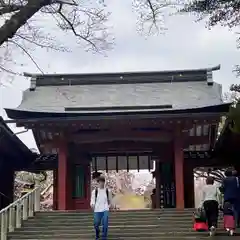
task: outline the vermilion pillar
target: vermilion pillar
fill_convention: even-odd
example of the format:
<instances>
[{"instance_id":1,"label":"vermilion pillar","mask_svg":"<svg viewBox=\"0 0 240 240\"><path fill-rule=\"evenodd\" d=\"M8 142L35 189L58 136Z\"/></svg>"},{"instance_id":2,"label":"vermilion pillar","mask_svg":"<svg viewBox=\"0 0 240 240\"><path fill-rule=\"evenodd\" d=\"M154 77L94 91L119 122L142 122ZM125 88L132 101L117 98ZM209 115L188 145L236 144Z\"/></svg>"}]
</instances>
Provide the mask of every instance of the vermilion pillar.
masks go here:
<instances>
[{"instance_id":1,"label":"vermilion pillar","mask_svg":"<svg viewBox=\"0 0 240 240\"><path fill-rule=\"evenodd\" d=\"M175 173L176 193L176 208L179 209L184 209L184 162L183 143L181 137L181 129L179 128L177 129L176 130L174 146L174 157Z\"/></svg>"},{"instance_id":2,"label":"vermilion pillar","mask_svg":"<svg viewBox=\"0 0 240 240\"><path fill-rule=\"evenodd\" d=\"M58 188L58 210L65 210L69 209L69 205L68 201L69 195L68 190L69 192L68 185L68 160L67 155L68 157L68 152L67 145L62 143L59 147L58 158L58 174L57 172L58 182L57 180L58 185L57 190Z\"/></svg>"}]
</instances>

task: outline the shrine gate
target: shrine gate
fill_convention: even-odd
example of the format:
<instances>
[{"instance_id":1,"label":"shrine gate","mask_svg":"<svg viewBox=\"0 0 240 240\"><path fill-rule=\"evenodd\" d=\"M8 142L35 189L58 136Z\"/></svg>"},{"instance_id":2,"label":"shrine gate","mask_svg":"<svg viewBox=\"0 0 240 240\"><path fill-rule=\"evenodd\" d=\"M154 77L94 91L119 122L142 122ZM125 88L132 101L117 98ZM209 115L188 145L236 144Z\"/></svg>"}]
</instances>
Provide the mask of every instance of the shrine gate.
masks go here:
<instances>
[{"instance_id":1,"label":"shrine gate","mask_svg":"<svg viewBox=\"0 0 240 240\"><path fill-rule=\"evenodd\" d=\"M221 68L218 66L213 68L189 70L150 72L110 73L88 74L49 74L45 75L31 74L24 75L31 78L31 87L24 92L22 102L17 109L6 109L9 118L17 122L17 126L32 130L42 157L36 160L38 170L54 170L54 203L55 209L63 210L88 209L91 195L90 191L91 171L110 170L152 169L155 161L156 195L156 207L170 207L181 209L194 206L194 186L193 169L198 166L212 165L209 156L215 144L220 117L228 111L229 104L223 103L222 98L221 85L213 81L212 72Z\"/></svg>"}]
</instances>

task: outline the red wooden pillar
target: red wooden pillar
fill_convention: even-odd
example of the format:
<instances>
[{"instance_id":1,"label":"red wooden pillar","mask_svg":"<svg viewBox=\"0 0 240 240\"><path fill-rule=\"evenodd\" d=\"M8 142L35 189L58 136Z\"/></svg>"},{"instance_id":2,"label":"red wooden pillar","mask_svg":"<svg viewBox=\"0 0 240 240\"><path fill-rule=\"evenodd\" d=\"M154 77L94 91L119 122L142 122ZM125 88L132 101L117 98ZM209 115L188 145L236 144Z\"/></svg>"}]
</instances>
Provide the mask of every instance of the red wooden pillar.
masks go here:
<instances>
[{"instance_id":1,"label":"red wooden pillar","mask_svg":"<svg viewBox=\"0 0 240 240\"><path fill-rule=\"evenodd\" d=\"M57 172L58 179L57 183L58 187L58 210L66 210L70 209L69 202L69 197L71 197L71 193L69 187L69 169L68 164L69 166L68 159L68 153L67 144L65 143L61 143L59 147L58 158L58 174Z\"/></svg>"},{"instance_id":2,"label":"red wooden pillar","mask_svg":"<svg viewBox=\"0 0 240 240\"><path fill-rule=\"evenodd\" d=\"M181 132L180 125L178 129L176 129L176 130L174 146L174 160L175 174L176 194L176 208L179 209L184 209L184 159L183 146L183 142L181 136Z\"/></svg>"},{"instance_id":3,"label":"red wooden pillar","mask_svg":"<svg viewBox=\"0 0 240 240\"><path fill-rule=\"evenodd\" d=\"M86 208L89 209L90 209L91 192L91 167L90 162L87 166L86 173L86 182L85 186L87 195L86 204Z\"/></svg>"}]
</instances>

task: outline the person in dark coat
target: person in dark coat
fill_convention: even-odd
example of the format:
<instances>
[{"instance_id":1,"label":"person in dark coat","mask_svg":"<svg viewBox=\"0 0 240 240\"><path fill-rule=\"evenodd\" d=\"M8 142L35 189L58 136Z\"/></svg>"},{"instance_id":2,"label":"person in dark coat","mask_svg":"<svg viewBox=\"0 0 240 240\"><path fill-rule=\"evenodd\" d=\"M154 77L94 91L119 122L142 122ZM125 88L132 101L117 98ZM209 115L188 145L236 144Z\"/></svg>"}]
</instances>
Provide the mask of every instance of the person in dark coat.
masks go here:
<instances>
[{"instance_id":1,"label":"person in dark coat","mask_svg":"<svg viewBox=\"0 0 240 240\"><path fill-rule=\"evenodd\" d=\"M233 176L236 177L238 187L237 194L237 199L236 203L234 207L235 207L236 217L236 225L238 229L240 226L240 178L238 173L235 169L233 172Z\"/></svg>"},{"instance_id":2,"label":"person in dark coat","mask_svg":"<svg viewBox=\"0 0 240 240\"><path fill-rule=\"evenodd\" d=\"M234 208L235 216L236 219L237 217L238 202L239 188L239 184L235 175L234 177L234 174L236 174L233 169L227 169L225 173L226 178L223 180L221 188L220 188L221 190L224 195L224 203L226 203L227 202L232 204Z\"/></svg>"},{"instance_id":3,"label":"person in dark coat","mask_svg":"<svg viewBox=\"0 0 240 240\"><path fill-rule=\"evenodd\" d=\"M233 176L233 170L231 169L227 169L225 173L226 178L224 179L223 180L221 188L220 188L221 190L224 194L224 202L229 202L233 204L237 201L238 193L238 185L237 181L236 176Z\"/></svg>"},{"instance_id":4,"label":"person in dark coat","mask_svg":"<svg viewBox=\"0 0 240 240\"><path fill-rule=\"evenodd\" d=\"M156 209L156 191L155 187L152 191L151 197L152 209Z\"/></svg>"}]
</instances>

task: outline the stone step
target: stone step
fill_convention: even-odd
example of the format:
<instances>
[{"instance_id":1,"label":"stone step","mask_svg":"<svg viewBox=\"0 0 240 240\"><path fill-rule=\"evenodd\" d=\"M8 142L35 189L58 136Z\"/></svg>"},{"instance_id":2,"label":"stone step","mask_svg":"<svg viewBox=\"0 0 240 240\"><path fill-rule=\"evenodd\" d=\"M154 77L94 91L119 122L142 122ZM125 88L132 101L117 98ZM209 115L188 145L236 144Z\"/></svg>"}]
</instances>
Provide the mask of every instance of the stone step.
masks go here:
<instances>
[{"instance_id":1,"label":"stone step","mask_svg":"<svg viewBox=\"0 0 240 240\"><path fill-rule=\"evenodd\" d=\"M109 218L109 224L111 225L115 225L119 224L120 225L124 225L128 224L128 225L149 224L169 224L172 226L179 225L183 224L188 225L193 223L193 219L192 217L186 218L176 218L156 217L147 217L143 218ZM92 216L86 219L78 218L68 219L70 218L62 219L57 219L53 220L50 218L41 219L37 218L33 218L28 220L29 221L24 222L24 225L33 225L31 226L40 225L38 226L45 225L49 226L56 225L79 225L84 222L84 226L91 225L92 225L93 221L93 217ZM219 218L219 223L223 222L222 218Z\"/></svg>"},{"instance_id":2,"label":"stone step","mask_svg":"<svg viewBox=\"0 0 240 240\"><path fill-rule=\"evenodd\" d=\"M133 219L137 220L138 219L159 219L164 219L169 220L174 219L179 220L183 219L183 221L187 219L193 219L193 217L192 215L188 216L183 216L181 217L161 215L158 215L154 216L109 216L109 219L115 220L117 219L122 220L127 219L125 220ZM36 219L40 221L43 220L53 221L60 220L60 221L67 220L71 221L72 220L81 219L82 221L89 220L93 219L93 214L91 215L82 217L80 216L59 217L51 217L47 216L43 217L37 216L33 219Z\"/></svg>"},{"instance_id":3,"label":"stone step","mask_svg":"<svg viewBox=\"0 0 240 240\"><path fill-rule=\"evenodd\" d=\"M116 223L122 224L120 223L129 224L135 224L138 222L142 223L153 222L163 224L161 223L176 224L186 223L185 224L193 223L193 218L177 219L172 218L172 219L163 218L159 218L155 217L156 218L148 218L142 219L144 218L139 218L125 219L127 218L121 219L122 218L115 219L109 218L109 224L118 224ZM74 224L74 223L79 224L81 221L83 224L83 221L85 225L94 223L93 222L93 218L83 219L79 219L75 218L77 219L57 219L54 221L53 221L50 219L43 220L37 219L30 219L24 223L34 224L38 223L43 224L41 223L52 224L63 224L65 223L67 225L71 223ZM219 218L219 222L223 222L223 218Z\"/></svg>"},{"instance_id":4,"label":"stone step","mask_svg":"<svg viewBox=\"0 0 240 240\"><path fill-rule=\"evenodd\" d=\"M197 233L192 230L193 222L193 215L194 209L179 211L175 209L163 210L147 210L125 211L120 211L110 212L109 225L109 240L132 240L136 239L140 240L175 239L181 240L188 239L196 239L196 240L208 238L208 233ZM73 240L80 239L87 240L94 239L95 235L93 227L93 213L88 211L83 212L71 211L54 211L50 212L38 212L35 217L23 222L23 227L10 234L9 235L9 240L19 240L23 239L34 240ZM227 240L226 234L222 231L220 235L224 236L223 240ZM220 216L219 227L222 227L222 219ZM222 236L218 236L217 240Z\"/></svg>"},{"instance_id":5,"label":"stone step","mask_svg":"<svg viewBox=\"0 0 240 240\"><path fill-rule=\"evenodd\" d=\"M27 222L23 224L24 229L29 229L36 228L43 229L47 227L48 229L59 228L71 229L78 228L84 229L87 228L92 228L93 224L93 222L92 222L89 224L81 224L81 222L77 222L69 224L64 223L60 224L54 223L50 224L42 223L30 224ZM153 226L164 227L169 227L173 228L173 225L166 222L160 222L160 223L152 221L153 222L145 222L125 223L121 223L115 222L117 223L109 223L109 228L118 228L116 227L123 228L121 227L127 228L125 227L133 228L137 228L141 226L143 227L146 226ZM174 224L175 228L178 227L185 227L187 228L192 227L192 222L184 223L186 222L181 222L177 224Z\"/></svg>"},{"instance_id":6,"label":"stone step","mask_svg":"<svg viewBox=\"0 0 240 240\"><path fill-rule=\"evenodd\" d=\"M149 221L143 221L145 220L139 221L115 221L109 220L109 225L118 225L120 226L125 225L132 225L130 226L139 225L156 225L154 224L163 225L169 225L173 227L184 225L192 226L193 222L193 220L183 221L171 221L153 220L153 219ZM80 221L75 220L77 221L58 221L54 222L48 221L38 222L40 221L25 222L24 221L23 226L57 226L55 225L64 226L72 225L74 226L81 225L88 226L92 226L93 224L93 220L91 221L84 221L78 220ZM223 221L221 221L217 222L221 225L223 224Z\"/></svg>"},{"instance_id":7,"label":"stone step","mask_svg":"<svg viewBox=\"0 0 240 240\"><path fill-rule=\"evenodd\" d=\"M137 216L120 216L122 215L116 216L118 215L112 216L110 214L109 219L148 219L152 218L154 219L158 218L167 219L192 219L193 217L193 215L172 216L168 215L158 214L160 215L155 215ZM84 220L93 219L93 214L92 214L88 216L67 216L63 217L51 216L44 216L46 217L40 216L36 216L35 218L40 220L45 219L51 220L54 221L60 219L58 220L63 220L67 219L69 220L80 219Z\"/></svg>"},{"instance_id":8,"label":"stone step","mask_svg":"<svg viewBox=\"0 0 240 240\"><path fill-rule=\"evenodd\" d=\"M200 236L202 237L196 236L180 236L182 237L176 236L163 236L157 237L153 236L145 237L138 236L123 238L125 237L108 237L108 240L157 240L161 239L174 240L196 240L209 239L209 236L207 235L205 236ZM221 235L223 236L216 236L212 239L219 240L239 240L239 236L226 236ZM69 240L80 240L79 237L69 237L71 238L67 238ZM44 238L28 238L28 240L44 240ZM10 237L9 240L19 240L19 238L17 237ZM58 237L58 240L65 240L67 239L64 237ZM83 240L92 240L96 238L88 237L90 238L86 238ZM54 238L48 238L48 240L57 240Z\"/></svg>"},{"instance_id":9,"label":"stone step","mask_svg":"<svg viewBox=\"0 0 240 240\"><path fill-rule=\"evenodd\" d=\"M114 211L116 212L110 212L109 215L111 217L136 217L157 216L176 217L180 217L178 218L185 217L192 217L194 212L177 213L171 212L173 213L159 212L149 212L145 213L141 212L131 213L123 213L119 211ZM93 215L93 212L88 212L90 213L69 213L51 214L45 214L37 213L35 216L39 218L46 218L44 217L53 218L75 218L73 217L82 218L86 218ZM220 216L222 215L221 213Z\"/></svg>"},{"instance_id":10,"label":"stone step","mask_svg":"<svg viewBox=\"0 0 240 240\"><path fill-rule=\"evenodd\" d=\"M185 214L187 213L181 214L167 214L163 213L141 214L123 214L125 215L115 212L117 213L109 213L109 216L114 218L115 217L119 217L123 218L130 217L150 217L159 216L174 217L178 218L185 217L189 217L193 216L193 213ZM51 215L35 215L36 217L41 218L53 218L51 219L58 218L86 218L90 216L93 216L93 213L91 213L87 215L78 214L70 215L71 214Z\"/></svg>"},{"instance_id":11,"label":"stone step","mask_svg":"<svg viewBox=\"0 0 240 240\"><path fill-rule=\"evenodd\" d=\"M185 216L193 215L194 211L188 212L168 212L160 211L142 212L128 212L130 213L119 211L110 211L109 215L112 216L141 216L156 215L160 215L179 216ZM92 212L80 213L81 212L68 213L70 212L62 213L42 213L38 212L37 214L36 212L36 216L43 217L49 216L50 217L59 217L74 216L78 216L82 217L92 215Z\"/></svg>"},{"instance_id":12,"label":"stone step","mask_svg":"<svg viewBox=\"0 0 240 240\"><path fill-rule=\"evenodd\" d=\"M16 231L19 232L23 232L26 234L34 234L39 232L50 233L56 232L61 233L83 233L94 232L93 226L89 226L84 228L79 227L77 228L66 227L42 228L37 227L35 228L22 228ZM139 225L135 227L133 226L120 226L122 227L116 226L109 226L109 231L113 232L115 233L120 231L129 232L137 231L139 233L143 231L147 231L156 232L160 231L163 232L169 232L173 231L173 229L171 226L151 225ZM175 228L174 229L174 231L179 232L185 231L190 232L188 231L193 231L192 227L188 226L179 226Z\"/></svg>"},{"instance_id":13,"label":"stone step","mask_svg":"<svg viewBox=\"0 0 240 240\"><path fill-rule=\"evenodd\" d=\"M113 221L114 222L119 221L117 222L123 221L127 222L132 221L152 221L150 220L159 221L157 220L172 222L177 222L192 221L193 219L193 217L186 217L178 218L162 216L157 216L151 217L153 216L139 217L122 217L118 216L120 217L109 217L109 221ZM93 220L93 216L89 216L88 218L76 218L78 217L72 218L47 218L49 217L43 218L37 218L29 220L30 221L37 221L56 222L54 221L61 222L75 222L73 221L92 222Z\"/></svg>"},{"instance_id":14,"label":"stone step","mask_svg":"<svg viewBox=\"0 0 240 240\"><path fill-rule=\"evenodd\" d=\"M124 210L119 210L116 212L124 214L135 213L143 213L154 212L158 212L173 213L171 212L177 213L181 213L192 212L196 210L197 209L192 208L190 209L178 210L173 208L171 209L148 209ZM63 210L65 211L58 210L55 210L51 211L41 211L36 214L41 214L45 215L52 214L88 214L88 213L93 211L89 210Z\"/></svg>"},{"instance_id":15,"label":"stone step","mask_svg":"<svg viewBox=\"0 0 240 240\"><path fill-rule=\"evenodd\" d=\"M203 232L201 233L192 231L176 232L148 232L136 233L136 231L130 232L126 232L120 231L118 232L109 232L109 238L117 238L126 239L130 237L134 237L139 236L147 238L151 237L155 237L159 239L161 237L167 237L167 236L171 237L176 236L180 238L185 237L198 237L197 240L200 237L209 237L207 232ZM14 233L9 235L10 239L16 237L19 239L57 239L62 238L66 239L73 238L85 239L89 238L94 239L96 234L92 233L61 233L57 233L55 232L47 234L48 233L41 233L37 232L34 236L34 234L30 234L24 233L20 234L16 232L14 235ZM223 231L219 232L218 231L218 235L225 236L226 238L226 233ZM240 235L238 233L238 240Z\"/></svg>"},{"instance_id":16,"label":"stone step","mask_svg":"<svg viewBox=\"0 0 240 240\"><path fill-rule=\"evenodd\" d=\"M174 217L178 218L185 217L189 217L194 215L192 214L194 213L173 214L175 213L170 214L162 213L160 212L144 214L140 213L130 214L123 214L116 212L110 212L109 215L111 217L123 217L121 218L128 217L134 217L159 216ZM72 218L76 217L81 218L86 218L93 215L93 211L92 213L86 214L62 214L56 215L58 214L53 215L45 214L47 215L42 215L36 214L35 216L39 218L47 218L45 217L52 218L65 218L67 217Z\"/></svg>"},{"instance_id":17,"label":"stone step","mask_svg":"<svg viewBox=\"0 0 240 240\"><path fill-rule=\"evenodd\" d=\"M125 238L123 237L108 237L108 240L156 240L160 239L175 240L199 240L199 237L197 236L181 236L183 237L175 236L162 236L158 237L152 236L145 237L139 236L134 236L132 237ZM68 238L68 240L80 240L79 237L70 237L72 238ZM43 240L43 238L28 238L28 240ZM19 238L15 237L10 237L9 240L19 240ZM226 240L227 237L223 236L225 237L220 237L221 239L218 238L217 240ZM66 238L58 237L58 240L66 240ZM83 240L93 240L93 238L91 237L90 238L86 238ZM231 237L230 240L235 240L235 238L235 237L233 237ZM203 239L207 238L207 236L205 237L201 237L201 239ZM50 240L57 240L54 238L50 238ZM238 238L240 237L236 237L236 238Z\"/></svg>"}]
</instances>

